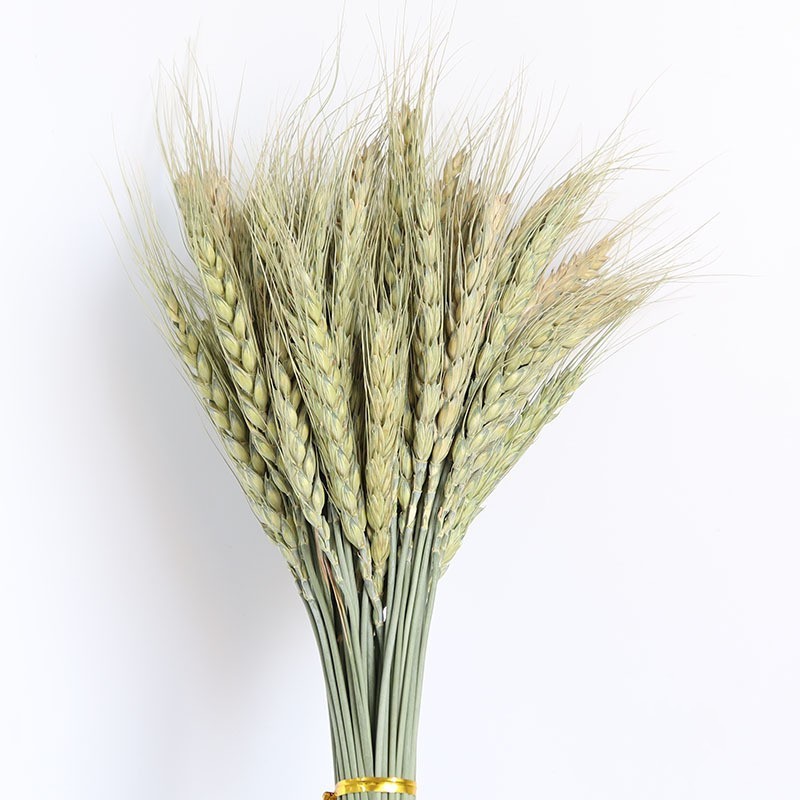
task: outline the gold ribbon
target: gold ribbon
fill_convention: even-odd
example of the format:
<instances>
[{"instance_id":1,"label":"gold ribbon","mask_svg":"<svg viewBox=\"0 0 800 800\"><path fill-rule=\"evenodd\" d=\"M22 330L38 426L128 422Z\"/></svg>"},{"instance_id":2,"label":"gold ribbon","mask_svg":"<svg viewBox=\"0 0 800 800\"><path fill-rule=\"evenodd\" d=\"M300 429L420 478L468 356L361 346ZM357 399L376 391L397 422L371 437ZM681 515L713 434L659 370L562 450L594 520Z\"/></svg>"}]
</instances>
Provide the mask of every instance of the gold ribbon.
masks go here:
<instances>
[{"instance_id":1,"label":"gold ribbon","mask_svg":"<svg viewBox=\"0 0 800 800\"><path fill-rule=\"evenodd\" d=\"M394 777L388 778L382 778L362 777L364 778L346 779L338 782L333 792L325 792L322 800L335 800L343 795L370 792L394 793L399 794L416 795L417 787L414 781Z\"/></svg>"}]
</instances>

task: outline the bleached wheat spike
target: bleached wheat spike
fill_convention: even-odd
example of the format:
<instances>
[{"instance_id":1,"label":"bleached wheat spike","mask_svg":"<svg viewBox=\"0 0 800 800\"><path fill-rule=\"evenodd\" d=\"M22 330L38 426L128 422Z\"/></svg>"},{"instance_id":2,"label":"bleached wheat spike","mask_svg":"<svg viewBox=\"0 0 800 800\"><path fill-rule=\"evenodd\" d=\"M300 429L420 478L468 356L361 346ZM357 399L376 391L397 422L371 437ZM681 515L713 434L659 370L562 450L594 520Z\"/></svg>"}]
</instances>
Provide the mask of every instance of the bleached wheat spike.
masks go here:
<instances>
[{"instance_id":1,"label":"bleached wheat spike","mask_svg":"<svg viewBox=\"0 0 800 800\"><path fill-rule=\"evenodd\" d=\"M365 269L370 262L370 254L364 252L369 230L369 196L373 188L376 155L374 147L365 147L354 160L350 176L344 180L338 224L335 234L335 249L332 267L330 313L332 333L341 357L341 370L344 377L347 397L352 395L352 370L360 305L358 294L365 275Z\"/></svg>"},{"instance_id":2,"label":"bleached wheat spike","mask_svg":"<svg viewBox=\"0 0 800 800\"><path fill-rule=\"evenodd\" d=\"M220 359L213 355L212 347L202 332L202 327L196 320L192 323L190 314L171 288L162 283L159 289L167 316L171 323L176 349L182 357L188 373L205 403L209 416L216 427L235 466L236 475L265 531L280 547L297 576L301 576L303 571L296 554L297 538L294 522L286 516L283 498L272 480L266 473L266 464L250 445L249 433L243 417L230 390L224 386L217 365Z\"/></svg>"},{"instance_id":3,"label":"bleached wheat spike","mask_svg":"<svg viewBox=\"0 0 800 800\"><path fill-rule=\"evenodd\" d=\"M277 438L276 442L282 471L292 491L292 496L315 535L319 548L329 563L333 577L341 591L345 591L345 581L335 549L329 524L324 515L325 492L319 471L307 413L299 388L293 379L292 367L279 332L273 328L270 332L271 336L268 365L272 403L275 417Z\"/></svg>"},{"instance_id":4,"label":"bleached wheat spike","mask_svg":"<svg viewBox=\"0 0 800 800\"><path fill-rule=\"evenodd\" d=\"M376 583L380 592L390 550L390 530L392 517L396 512L399 477L399 454L401 429L405 399L405 381L406 361L403 357L402 327L388 302L378 309L377 301L368 320L365 347L367 351L365 381L367 417L365 478L367 493L366 511L369 528Z\"/></svg>"},{"instance_id":5,"label":"bleached wheat spike","mask_svg":"<svg viewBox=\"0 0 800 800\"><path fill-rule=\"evenodd\" d=\"M273 454L268 444L267 413L268 394L263 368L263 354L259 352L255 327L249 303L241 298L240 281L233 255L233 247L226 228L225 211L227 188L222 180L214 174L200 178L186 173L176 178L176 191L184 217L188 240L213 312L211 317L241 404L243 414L255 434L253 441L261 456L269 462Z\"/></svg>"},{"instance_id":6,"label":"bleached wheat spike","mask_svg":"<svg viewBox=\"0 0 800 800\"><path fill-rule=\"evenodd\" d=\"M276 308L287 341L290 345L295 370L310 418L317 433L315 441L327 478L329 496L340 517L344 536L356 548L362 578L375 610L379 614L380 604L372 573L372 565L366 533L366 518L360 470L353 427L345 394L334 341L330 331L320 290L302 255L287 236L282 243L286 250L282 258L277 252L269 234L281 236L282 231L278 223L270 219L263 198L256 200L255 215L263 233L255 237L254 246L263 264L271 290L277 299Z\"/></svg>"},{"instance_id":7,"label":"bleached wheat spike","mask_svg":"<svg viewBox=\"0 0 800 800\"><path fill-rule=\"evenodd\" d=\"M433 448L436 433L435 416L440 404L440 379L444 359L442 326L444 317L441 232L439 217L432 189L425 176L421 151L423 130L420 110L404 105L396 125L392 127L393 141L392 147L398 151L404 168L404 181L400 184L398 213L407 229L414 231L416 235L407 237L416 247L408 255L409 259L413 259L415 280L412 288L416 310L412 340L412 364L414 403L412 450L417 466L417 474L426 462Z\"/></svg>"},{"instance_id":8,"label":"bleached wheat spike","mask_svg":"<svg viewBox=\"0 0 800 800\"><path fill-rule=\"evenodd\" d=\"M451 292L450 310L445 323L446 336L441 405L436 417L437 437L431 458L434 464L441 463L449 451L453 432L461 414L463 402L472 374L478 343L484 331L487 295L495 264L494 258L508 210L508 199L501 196L485 206L481 217L469 235Z\"/></svg>"},{"instance_id":9,"label":"bleached wheat spike","mask_svg":"<svg viewBox=\"0 0 800 800\"><path fill-rule=\"evenodd\" d=\"M442 572L446 569L462 542L469 525L480 510L482 504L497 483L533 441L544 426L555 418L562 407L572 396L583 379L582 364L561 371L545 382L533 400L529 401L516 420L508 429L504 438L504 446L496 451L481 469L474 471L465 484L463 496L465 500L457 509L453 519L436 546L443 547L442 562Z\"/></svg>"},{"instance_id":10,"label":"bleached wheat spike","mask_svg":"<svg viewBox=\"0 0 800 800\"><path fill-rule=\"evenodd\" d=\"M581 222L599 188L607 179L605 170L591 163L587 169L573 172L555 186L545 192L525 213L509 234L498 260L498 275L493 288L496 300L481 349L477 357L475 382L478 386L502 353L514 331L554 253Z\"/></svg>"},{"instance_id":11,"label":"bleached wheat spike","mask_svg":"<svg viewBox=\"0 0 800 800\"><path fill-rule=\"evenodd\" d=\"M484 469L498 447L502 447L506 430L525 405L535 388L561 360L599 331L617 325L644 302L661 282L659 275L648 279L644 273L638 282L627 276L611 274L598 279L598 274L606 263L613 241L602 239L585 252L569 258L550 276L540 281L528 298L527 320L524 330L508 348L503 361L496 366L477 389L465 415L461 430L452 447L452 467L444 487L443 517L455 516L455 498L464 496L472 475ZM558 285L569 286L572 290L558 295ZM542 296L550 300L548 304L540 303Z\"/></svg>"}]
</instances>

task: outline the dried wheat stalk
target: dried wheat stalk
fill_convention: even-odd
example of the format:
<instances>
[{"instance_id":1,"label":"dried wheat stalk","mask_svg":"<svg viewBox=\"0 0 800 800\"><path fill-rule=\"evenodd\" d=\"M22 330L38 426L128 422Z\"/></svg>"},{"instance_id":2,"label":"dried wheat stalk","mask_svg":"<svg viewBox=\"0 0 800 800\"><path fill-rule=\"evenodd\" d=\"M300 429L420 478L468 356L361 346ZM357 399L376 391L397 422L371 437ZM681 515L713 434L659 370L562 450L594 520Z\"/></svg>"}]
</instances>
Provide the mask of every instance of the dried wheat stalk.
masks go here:
<instances>
[{"instance_id":1,"label":"dried wheat stalk","mask_svg":"<svg viewBox=\"0 0 800 800\"><path fill-rule=\"evenodd\" d=\"M638 215L592 237L598 197L629 161L615 142L603 146L530 203L522 204L520 191L530 162L515 158L513 113L501 111L454 147L430 126L429 74L413 92L403 70L388 89L383 117L367 113L332 137L329 118L311 127L300 113L270 140L249 175L233 168L230 152L211 124L203 91L181 93L178 118L165 128L165 150L195 274L183 268L146 208L139 218L139 252L167 321L169 333L262 527L284 554L308 609L325 668L336 777L396 775L414 779L421 676L436 586L488 494L568 400L604 351L609 335L660 287L669 273L668 251L640 253L631 245Z\"/></svg>"}]
</instances>

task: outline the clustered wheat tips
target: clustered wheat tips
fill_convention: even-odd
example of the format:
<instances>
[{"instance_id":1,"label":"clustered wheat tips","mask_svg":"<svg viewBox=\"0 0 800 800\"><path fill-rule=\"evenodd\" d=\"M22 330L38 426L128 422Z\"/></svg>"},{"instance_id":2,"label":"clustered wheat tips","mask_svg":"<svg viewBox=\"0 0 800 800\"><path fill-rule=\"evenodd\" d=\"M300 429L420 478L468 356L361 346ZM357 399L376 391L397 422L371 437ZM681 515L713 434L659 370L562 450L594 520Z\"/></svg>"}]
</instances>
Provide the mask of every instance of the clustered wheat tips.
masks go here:
<instances>
[{"instance_id":1,"label":"clustered wheat tips","mask_svg":"<svg viewBox=\"0 0 800 800\"><path fill-rule=\"evenodd\" d=\"M487 496L549 421L553 420L609 346L609 336L662 285L668 272L666 255L636 246L639 212L603 230L597 205L609 183L631 164L616 136L545 189L525 197L535 149L519 143L514 102L503 105L465 131L436 129L432 122L432 78L428 71L414 84L402 69L376 93L376 100L337 128L335 110L325 109L310 117L303 109L278 125L250 169L243 168L213 124L204 90L183 91L161 135L192 268L186 269L144 204L139 204L137 247L176 350L258 520L285 557L309 616L324 666L336 781L363 777L415 779L417 730L425 649L437 585Z\"/></svg>"}]
</instances>

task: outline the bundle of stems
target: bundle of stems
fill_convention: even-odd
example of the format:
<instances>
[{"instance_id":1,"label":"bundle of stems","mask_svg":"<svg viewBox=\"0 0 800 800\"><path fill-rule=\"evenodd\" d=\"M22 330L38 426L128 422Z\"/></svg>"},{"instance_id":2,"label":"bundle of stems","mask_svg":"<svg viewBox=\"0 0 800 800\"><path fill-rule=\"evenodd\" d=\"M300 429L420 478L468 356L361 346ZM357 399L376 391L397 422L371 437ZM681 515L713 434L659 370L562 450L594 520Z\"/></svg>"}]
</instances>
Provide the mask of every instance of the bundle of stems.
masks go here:
<instances>
[{"instance_id":1,"label":"bundle of stems","mask_svg":"<svg viewBox=\"0 0 800 800\"><path fill-rule=\"evenodd\" d=\"M546 188L525 196L537 147L517 134L518 104L511 98L469 128L437 131L431 120L434 81L428 70L414 83L403 68L374 93L374 100L336 129L337 110L324 108L309 117L307 104L277 126L248 170L234 158L229 136L217 135L205 90L182 90L160 130L192 267L170 247L145 199L139 196L137 249L167 323L166 329L262 528L285 557L311 621L324 668L336 780L368 776L415 779L417 733L426 645L437 586L487 495L560 410L608 348L609 336L662 285L668 271L664 254L635 247L641 212L599 231L598 199L633 159L616 135Z\"/></svg>"}]
</instances>

